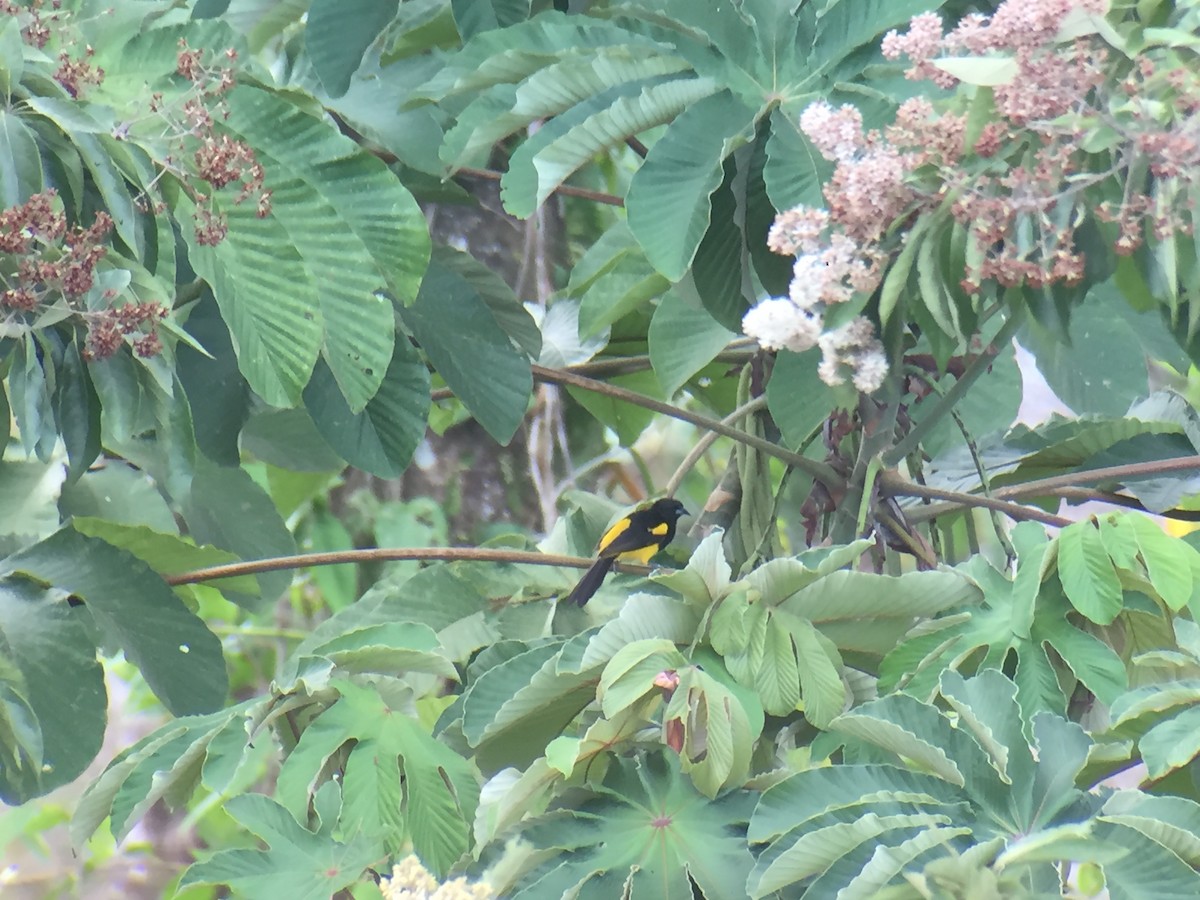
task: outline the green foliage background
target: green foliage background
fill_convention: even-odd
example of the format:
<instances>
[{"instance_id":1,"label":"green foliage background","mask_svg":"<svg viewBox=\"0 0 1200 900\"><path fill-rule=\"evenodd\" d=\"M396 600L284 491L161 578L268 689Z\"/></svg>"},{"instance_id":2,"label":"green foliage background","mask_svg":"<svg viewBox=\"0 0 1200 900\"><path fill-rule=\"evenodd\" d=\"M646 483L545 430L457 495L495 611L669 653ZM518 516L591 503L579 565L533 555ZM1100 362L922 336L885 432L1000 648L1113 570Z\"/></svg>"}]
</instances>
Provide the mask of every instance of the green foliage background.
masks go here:
<instances>
[{"instance_id":1,"label":"green foliage background","mask_svg":"<svg viewBox=\"0 0 1200 900\"><path fill-rule=\"evenodd\" d=\"M1099 226L1075 235L1089 266L1072 287L992 291L985 310L961 286L966 232L937 214L898 224L910 241L854 310L873 317L899 363L933 359L919 392L909 369L875 399L818 380L814 352L765 354L736 335L758 299L785 293L790 273L765 236L777 212L822 204L832 168L799 129L799 112L816 100L856 104L869 129L889 122L900 101L927 90L977 124L991 113L986 61L964 62L960 92L920 86L878 50L882 35L938 9L955 22L975 8L952 0L67 2L41 47L23 29L36 12L22 3L0 13L0 209L53 187L72 225L113 218L94 288L35 317L5 311L0 321L0 847L51 859L66 828L88 871L3 876L41 896L73 896L120 867L152 859L155 890L191 897L380 897L377 876L411 852L439 879L487 880L498 896L549 897L1050 897L1105 886L1112 898L1195 896L1200 892L1200 552L1146 514L1194 522L1200 468L1195 381L1199 249L1194 233L1161 235L1118 261ZM533 447L540 427L560 429L548 471L562 491L561 518L540 535L529 508L559 496L525 475L472 533L455 533L445 503L350 488L427 469L437 437L457 430L476 448ZM672 487L697 511L697 529L660 558L664 571L617 575L585 610L557 608L578 571L531 554L565 554L584 564L603 529L627 503ZM195 87L178 69L181 47L229 68L211 133L249 146L271 194L267 209L199 190L161 110L180 109ZM517 289L457 243L431 239L433 208L500 206L562 244ZM1141 55L1194 65L1200 6L1144 0L1077 25L1128 67ZM162 354L89 356L87 322L113 300L164 302ZM195 576L197 569L363 545L420 549L455 543L495 553L422 565L374 558L350 568L301 568L301 563ZM1011 428L1023 386L1009 345L1015 335L1074 415ZM153 833L165 809L186 839L185 858L160 858ZM63 84L60 55L103 69L103 80L82 90ZM1058 517L1059 501L1114 504L1075 524ZM1118 156L1117 142L1093 138L1081 152L1101 170ZM224 239L206 239L203 210L220 216ZM1144 777L1111 786L1112 775L1144 763ZM0 271L16 271L16 254L0 253Z\"/></svg>"}]
</instances>

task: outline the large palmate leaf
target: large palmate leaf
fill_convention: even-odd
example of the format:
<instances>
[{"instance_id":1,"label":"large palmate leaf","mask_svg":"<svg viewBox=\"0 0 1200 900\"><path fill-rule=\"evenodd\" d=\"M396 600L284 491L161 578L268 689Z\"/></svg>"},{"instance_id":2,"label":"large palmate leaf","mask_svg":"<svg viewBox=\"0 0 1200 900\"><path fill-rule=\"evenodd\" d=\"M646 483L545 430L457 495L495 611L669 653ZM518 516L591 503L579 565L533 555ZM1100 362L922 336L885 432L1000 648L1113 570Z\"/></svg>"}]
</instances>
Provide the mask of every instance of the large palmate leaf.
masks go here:
<instances>
[{"instance_id":1,"label":"large palmate leaf","mask_svg":"<svg viewBox=\"0 0 1200 900\"><path fill-rule=\"evenodd\" d=\"M600 236L577 262L572 271L567 292L580 299L578 314L578 335L585 339L593 336L628 313L645 305L668 288L669 282L649 265L625 222L617 222ZM681 342L678 335L673 335L673 341Z\"/></svg>"},{"instance_id":2,"label":"large palmate leaf","mask_svg":"<svg viewBox=\"0 0 1200 900\"><path fill-rule=\"evenodd\" d=\"M1176 618L1173 623L1178 649L1152 651L1135 658L1135 662L1164 668L1176 677L1134 688L1122 694L1112 701L1110 709L1111 724L1104 738L1121 742L1134 741L1151 779L1160 779L1189 764L1200 754L1200 680L1194 676L1200 663L1200 628L1190 619Z\"/></svg>"},{"instance_id":3,"label":"large palmate leaf","mask_svg":"<svg viewBox=\"0 0 1200 900\"><path fill-rule=\"evenodd\" d=\"M183 513L192 536L197 540L237 554L244 559L270 558L295 554L295 542L270 497L242 468L222 468L202 460L191 483L189 493L182 499ZM285 591L292 578L289 572L265 572L256 576L262 598L269 602Z\"/></svg>"},{"instance_id":4,"label":"large palmate leaf","mask_svg":"<svg viewBox=\"0 0 1200 900\"><path fill-rule=\"evenodd\" d=\"M122 751L86 789L77 806L71 824L71 835L76 845L82 845L107 817L113 834L122 839L135 827L148 809L161 800L174 807L184 802L199 785L216 792L230 789L246 758L253 751L251 711L260 701L249 702L202 716L189 716L176 719Z\"/></svg>"},{"instance_id":5,"label":"large palmate leaf","mask_svg":"<svg viewBox=\"0 0 1200 900\"><path fill-rule=\"evenodd\" d=\"M887 654L880 667L881 686L886 689L901 688L919 697L930 697L944 668L956 669L970 660L974 668L997 668L1015 661L1014 679L1021 688L1020 700L1027 719L1038 709L1066 712L1066 696L1059 677L1076 679L1106 703L1124 691L1128 683L1125 663L1107 644L1077 626L1071 615L1072 609L1057 578L1050 573L1047 555L1051 549L1041 525L1026 523L1016 527L1012 537L1019 555L1016 576L1010 580L979 557L963 568L983 590L983 605L915 626L906 639ZM1054 651L1053 662L1046 648Z\"/></svg>"},{"instance_id":6,"label":"large palmate leaf","mask_svg":"<svg viewBox=\"0 0 1200 900\"><path fill-rule=\"evenodd\" d=\"M510 896L529 899L570 893L574 896L606 900L616 895L659 900L685 900L694 896L693 886L707 899L741 896L752 861L745 843L744 828L754 795L736 790L713 802L694 790L674 762L660 754L617 760L602 784L576 808L560 810L530 822L523 836L548 854L548 859L523 879Z\"/></svg>"},{"instance_id":7,"label":"large palmate leaf","mask_svg":"<svg viewBox=\"0 0 1200 900\"><path fill-rule=\"evenodd\" d=\"M1069 324L1068 342L1063 342L1029 324L1019 340L1035 354L1038 367L1057 396L1078 414L1122 415L1138 400L1148 394L1147 359L1159 360L1186 369L1187 356L1177 343L1157 310L1136 312L1119 294L1114 279L1092 288Z\"/></svg>"},{"instance_id":8,"label":"large palmate leaf","mask_svg":"<svg viewBox=\"0 0 1200 900\"><path fill-rule=\"evenodd\" d=\"M550 643L519 653L487 670L465 691L462 709L462 730L469 743L476 748L480 766L486 773L509 764L523 765L537 757L541 751L595 696L594 674L591 670L583 672L560 671L558 664L563 645Z\"/></svg>"},{"instance_id":9,"label":"large palmate leaf","mask_svg":"<svg viewBox=\"0 0 1200 900\"><path fill-rule=\"evenodd\" d=\"M335 837L340 801L336 784L330 782L317 805L317 831L312 831L276 802L260 794L247 793L232 798L224 804L227 812L252 834L264 842L268 849L246 849L222 850L191 866L181 877L180 887L202 884L227 884L246 896L286 896L300 900L314 900L331 896L361 879L365 867L378 859L382 852L380 844L358 832L340 838Z\"/></svg>"},{"instance_id":10,"label":"large palmate leaf","mask_svg":"<svg viewBox=\"0 0 1200 900\"><path fill-rule=\"evenodd\" d=\"M502 197L509 212L519 217L528 217L568 176L601 151L618 145L626 136L639 134L672 119L715 91L715 85L706 79L664 77L645 84L635 83L610 88L573 107L541 128L515 152L502 182ZM659 158L669 161L665 154Z\"/></svg>"},{"instance_id":11,"label":"large palmate leaf","mask_svg":"<svg viewBox=\"0 0 1200 900\"><path fill-rule=\"evenodd\" d=\"M441 150L442 159L452 167L486 156L496 142L529 126L532 122L560 114L595 95L620 84L637 83L684 71L689 68L686 62L651 45L624 45L598 48L572 48L563 52L561 61L540 68L518 84L502 84L477 97L456 118L456 124L447 134Z\"/></svg>"},{"instance_id":12,"label":"large palmate leaf","mask_svg":"<svg viewBox=\"0 0 1200 900\"><path fill-rule=\"evenodd\" d=\"M110 815L114 833L124 837L150 807L161 800L173 808L185 803L198 788L221 793L257 777L255 768L276 752L269 730L281 716L288 716L282 742L292 750L279 777L278 794L282 802L300 816L329 778L322 764L330 755L358 739L363 750L354 766L354 776L346 775L346 821L373 840L393 847L408 834L441 869L460 856L477 791L470 767L404 712L390 710L380 697L380 684L394 697L412 698L413 685L433 682L430 676L451 679L458 677L431 628L406 622L355 622L353 605L341 615L336 627L305 641L283 665L272 692L211 715L183 717L168 723L119 755L88 789L78 807L71 830L77 843L85 840ZM405 759L403 769L386 761L388 750ZM378 765L370 764L371 748L383 754ZM296 735L297 722L310 723L310 731ZM401 787L401 772L410 778L407 795Z\"/></svg>"},{"instance_id":13,"label":"large palmate leaf","mask_svg":"<svg viewBox=\"0 0 1200 900\"><path fill-rule=\"evenodd\" d=\"M377 692L345 682L337 682L340 698L317 717L306 729L280 771L276 794L293 815L302 816L308 807L331 757L343 747L349 748L341 781L343 801L341 823L348 831L383 836L388 845L395 846L409 836L418 855L433 870L443 875L466 851L479 790L471 764L426 733L415 719L389 708Z\"/></svg>"},{"instance_id":14,"label":"large palmate leaf","mask_svg":"<svg viewBox=\"0 0 1200 900\"><path fill-rule=\"evenodd\" d=\"M519 83L545 66L555 64L563 58L587 49L636 47L634 53L672 55L669 45L601 20L585 20L548 9L530 20L504 29L481 33L475 36L456 54L450 57L434 77L412 96L412 100L443 100L498 85Z\"/></svg>"},{"instance_id":15,"label":"large palmate leaf","mask_svg":"<svg viewBox=\"0 0 1200 900\"><path fill-rule=\"evenodd\" d=\"M252 386L275 406L296 405L320 349L353 413L361 411L383 381L391 357L394 337L392 308L385 291L412 303L430 251L423 217L411 196L383 165L320 121L268 92L241 86L230 94L231 115L224 125L256 149L272 193L272 214L262 219L240 205L228 208L229 235L216 247L201 247L190 235L193 264L212 286L230 330L242 369Z\"/></svg>"},{"instance_id":16,"label":"large palmate leaf","mask_svg":"<svg viewBox=\"0 0 1200 900\"><path fill-rule=\"evenodd\" d=\"M784 889L812 898L906 896L909 884L949 876L952 859L964 884L993 883L1001 896L1059 896L1063 890L1054 862L1099 862L1110 879L1126 883L1136 867L1146 871L1146 856L1161 863L1157 886L1178 897L1195 890L1200 878L1174 854L1191 844L1182 832L1200 811L1200 805L1178 798L1157 808L1153 799L1135 792L1105 801L1076 787L1092 742L1081 728L1045 711L1023 720L1017 701L1017 686L998 672L991 670L969 680L946 672L940 690L955 716L900 694L867 703L834 720L833 730L884 752L888 764L836 765L799 772L766 790L748 826L750 842L765 845L747 882L750 897L763 897ZM1130 848L1130 832L1135 832L1136 860Z\"/></svg>"}]
</instances>

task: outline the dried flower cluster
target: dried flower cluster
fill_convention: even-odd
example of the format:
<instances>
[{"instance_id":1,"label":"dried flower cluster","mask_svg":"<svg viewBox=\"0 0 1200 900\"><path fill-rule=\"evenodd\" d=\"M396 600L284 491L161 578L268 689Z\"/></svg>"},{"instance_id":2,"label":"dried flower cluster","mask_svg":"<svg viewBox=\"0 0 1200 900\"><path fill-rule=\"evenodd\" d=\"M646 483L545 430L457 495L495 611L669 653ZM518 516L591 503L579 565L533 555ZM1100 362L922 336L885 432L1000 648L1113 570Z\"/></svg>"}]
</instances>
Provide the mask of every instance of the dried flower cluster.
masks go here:
<instances>
[{"instance_id":1,"label":"dried flower cluster","mask_svg":"<svg viewBox=\"0 0 1200 900\"><path fill-rule=\"evenodd\" d=\"M973 59L1011 70L1009 79L991 88L995 116L966 147L964 117L937 113L929 100L919 97L904 102L888 129L864 132L861 114L853 107L816 103L804 110L799 125L820 153L837 165L824 191L827 209L794 208L779 215L767 241L773 251L797 256L789 297L765 300L745 315L743 330L768 349L823 347L822 379L836 385L849 373L859 390L878 388L887 372L882 350L865 320L856 319L834 332L824 332L828 306L871 295L905 236L904 221L947 211L971 237L962 291L977 295L986 282L1008 287L1075 284L1085 276L1085 258L1075 239L1078 226L1090 215L1110 229L1116 253L1133 253L1149 235L1160 241L1192 229L1190 195L1200 169L1200 73L1169 46L1150 48L1132 61L1111 52L1087 18L1105 14L1106 0L1005 0L991 17L970 14L948 33L934 12L915 16L906 33L889 32L882 45L888 59L909 58L908 78L930 80L945 90L959 85Z\"/></svg>"},{"instance_id":2,"label":"dried flower cluster","mask_svg":"<svg viewBox=\"0 0 1200 900\"><path fill-rule=\"evenodd\" d=\"M227 221L215 203L215 192L233 184L239 189L232 203L240 204L252 198L256 201L258 217L266 217L271 211L271 191L264 189L265 172L250 146L219 130L219 123L230 115L225 97L235 84L233 67L238 54L232 49L223 52L223 63L205 62L206 52L189 46L180 39L176 72L190 83L190 88L182 95L167 101L162 93L152 95L149 108L166 123L167 141L179 150L178 157L167 157L166 164L196 204L195 221L197 242L210 247L221 242L228 233Z\"/></svg>"},{"instance_id":3,"label":"dried flower cluster","mask_svg":"<svg viewBox=\"0 0 1200 900\"><path fill-rule=\"evenodd\" d=\"M64 35L70 33L61 26L69 17L70 13L61 9L61 0L52 0L48 12L44 0L34 0L27 4L20 4L10 0L0 0L0 14L15 17L21 21L20 31L23 42L39 49L45 48L52 34ZM58 66L53 76L73 98L81 97L87 87L102 84L105 71L91 63L95 49L86 45L76 56L67 48L74 47L74 42L68 39L61 42L66 46L58 54Z\"/></svg>"},{"instance_id":4,"label":"dried flower cluster","mask_svg":"<svg viewBox=\"0 0 1200 900\"><path fill-rule=\"evenodd\" d=\"M112 218L101 210L89 228L68 227L66 217L57 204L54 190L36 194L23 204L0 211L0 262L0 322L28 321L36 313L61 302L89 328L84 355L89 359L101 359L113 355L128 337L135 352L144 357L157 355L163 348L156 328L168 311L157 302L133 303L96 309L87 307L83 299L94 287L97 266L107 253L106 240L113 226ZM113 301L115 297L104 294L102 301Z\"/></svg>"},{"instance_id":5,"label":"dried flower cluster","mask_svg":"<svg viewBox=\"0 0 1200 900\"><path fill-rule=\"evenodd\" d=\"M906 77L930 79L943 88L955 87L960 81L938 62L943 58L967 55L1011 62L1012 77L992 89L996 118L984 128L971 149L981 161L1009 152L1007 172L948 165L937 172L941 191L959 195L950 212L972 232L978 262L960 284L967 293L977 293L989 279L1004 287L1078 283L1084 276L1085 260L1075 241L1076 228L1090 215L1116 225L1112 248L1119 254L1133 253L1150 233L1157 241L1192 228L1186 189L1200 171L1200 72L1169 48L1148 48L1132 63L1114 55L1087 20L1107 13L1106 0L1006 0L990 18L971 14L945 35L940 17L930 12L913 19L907 34L889 33L883 41L883 55L894 60L906 55L912 64ZM1136 171L1147 168L1155 182L1149 185ZM1096 194L1107 186L1111 198L1097 202Z\"/></svg>"},{"instance_id":6,"label":"dried flower cluster","mask_svg":"<svg viewBox=\"0 0 1200 900\"><path fill-rule=\"evenodd\" d=\"M495 896L489 886L483 883L472 884L462 877L440 884L435 877L423 867L416 855L409 855L393 866L391 877L382 879L379 886L385 900L490 900Z\"/></svg>"}]
</instances>

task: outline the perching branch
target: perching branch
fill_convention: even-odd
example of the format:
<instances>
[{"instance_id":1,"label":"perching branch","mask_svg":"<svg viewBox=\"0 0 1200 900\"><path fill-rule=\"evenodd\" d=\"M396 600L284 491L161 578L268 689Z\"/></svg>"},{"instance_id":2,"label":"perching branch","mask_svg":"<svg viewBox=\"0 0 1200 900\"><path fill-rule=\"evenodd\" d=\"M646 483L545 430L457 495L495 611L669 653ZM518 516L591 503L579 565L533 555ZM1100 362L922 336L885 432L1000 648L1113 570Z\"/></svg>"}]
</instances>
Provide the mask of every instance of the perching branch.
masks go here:
<instances>
[{"instance_id":1,"label":"perching branch","mask_svg":"<svg viewBox=\"0 0 1200 900\"><path fill-rule=\"evenodd\" d=\"M529 564L587 569L594 561L588 558L524 551L476 548L440 547L420 548L372 548L305 554L246 561L201 569L164 577L169 585L181 585L289 569L351 563L416 560L469 561ZM619 571L631 574L647 575L652 571L651 567L631 564L619 563L614 567Z\"/></svg>"},{"instance_id":2,"label":"perching branch","mask_svg":"<svg viewBox=\"0 0 1200 900\"><path fill-rule=\"evenodd\" d=\"M909 481L890 469L879 474L880 483L891 496L911 496L925 499L947 501L939 506L926 506L904 511L911 522L923 521L964 508L983 508L997 511L1019 521L1030 520L1060 528L1072 524L1071 520L1045 512L1037 508L1007 501L995 496L991 498L928 486Z\"/></svg>"},{"instance_id":3,"label":"perching branch","mask_svg":"<svg viewBox=\"0 0 1200 900\"><path fill-rule=\"evenodd\" d=\"M711 417L689 411L641 394L570 372L533 365L532 369L535 379L576 387L636 405L689 423L753 447L768 455L775 457L802 471L832 488L837 488L843 480L831 466L802 456L761 437L749 434Z\"/></svg>"}]
</instances>

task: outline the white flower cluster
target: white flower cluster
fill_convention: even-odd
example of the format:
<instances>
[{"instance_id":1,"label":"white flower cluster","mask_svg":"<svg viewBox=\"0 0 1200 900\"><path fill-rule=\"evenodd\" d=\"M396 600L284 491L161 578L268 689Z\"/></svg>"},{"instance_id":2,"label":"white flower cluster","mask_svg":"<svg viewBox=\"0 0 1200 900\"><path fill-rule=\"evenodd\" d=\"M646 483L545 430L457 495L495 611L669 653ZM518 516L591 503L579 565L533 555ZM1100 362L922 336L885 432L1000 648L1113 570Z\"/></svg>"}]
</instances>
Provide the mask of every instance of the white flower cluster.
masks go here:
<instances>
[{"instance_id":1,"label":"white flower cluster","mask_svg":"<svg viewBox=\"0 0 1200 900\"><path fill-rule=\"evenodd\" d=\"M844 384L847 369L857 390L869 393L881 387L888 371L886 356L869 320L859 317L827 333L824 329L824 313L828 306L849 301L856 291L870 292L878 282L878 264L858 253L858 245L844 234L833 233L822 245L817 239L826 222L823 212L801 207L779 214L767 242L777 252L797 254L787 298L766 298L746 313L742 323L743 332L768 350L787 349L798 353L820 345L824 357L818 374L829 385Z\"/></svg>"},{"instance_id":2,"label":"white flower cluster","mask_svg":"<svg viewBox=\"0 0 1200 900\"><path fill-rule=\"evenodd\" d=\"M385 900L491 900L495 895L486 883L470 883L464 878L459 878L440 884L435 877L423 867L416 855L409 855L393 866L391 876L381 879L379 887Z\"/></svg>"}]
</instances>

